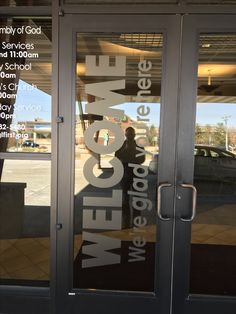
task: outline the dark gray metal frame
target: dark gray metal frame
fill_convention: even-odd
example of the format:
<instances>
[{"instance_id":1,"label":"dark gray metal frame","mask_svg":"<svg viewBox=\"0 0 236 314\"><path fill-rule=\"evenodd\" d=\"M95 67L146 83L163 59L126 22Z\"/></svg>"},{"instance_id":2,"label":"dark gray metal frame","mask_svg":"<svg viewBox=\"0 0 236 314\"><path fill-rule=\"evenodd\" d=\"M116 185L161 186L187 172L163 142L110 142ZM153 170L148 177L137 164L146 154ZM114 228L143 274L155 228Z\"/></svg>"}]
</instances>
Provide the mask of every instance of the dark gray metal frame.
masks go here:
<instances>
[{"instance_id":1,"label":"dark gray metal frame","mask_svg":"<svg viewBox=\"0 0 236 314\"><path fill-rule=\"evenodd\" d=\"M221 313L232 314L236 312L236 297L196 295L189 295L190 248L191 236L191 222L183 222L180 218L184 215L191 216L192 212L191 204L192 194L191 190L185 191L179 186L183 183L193 183L194 156L193 158L195 130L196 110L197 88L197 78L199 39L200 33L236 33L236 16L222 15L193 16L189 15L184 17L183 28L183 37L181 57L180 89L179 108L179 128L177 152L177 195L182 195L182 198L176 200L176 219L175 240L174 267L175 267L173 283L174 287L174 294L173 303L174 313L194 314Z\"/></svg>"},{"instance_id":2,"label":"dark gray metal frame","mask_svg":"<svg viewBox=\"0 0 236 314\"><path fill-rule=\"evenodd\" d=\"M112 4L112 0L110 4L92 4L88 5L80 4L75 5L71 4L67 4L65 0L61 0L61 9L64 13L69 14L133 14L195 14L232 14L236 12L236 5L224 4L223 5L219 3L210 5L208 4L191 4L184 0L177 0L175 4L165 4L161 3L153 4L143 2L144 4L140 3L134 4Z\"/></svg>"},{"instance_id":3,"label":"dark gray metal frame","mask_svg":"<svg viewBox=\"0 0 236 314\"><path fill-rule=\"evenodd\" d=\"M129 309L123 312L131 313L139 307L145 313L149 310L153 312L168 313L173 309L173 313L189 313L193 314L206 313L235 313L235 298L207 296L188 296L188 277L191 229L190 224L179 220L183 208L190 211L182 201L177 201L174 209L174 189L169 189L168 197L163 194L162 205L168 204L167 214L173 216L176 211L176 220L168 222L159 222L161 242L170 244L170 248L162 247L162 253L159 257L157 268L164 270L163 277L158 288L163 288L158 295L158 300L153 296L147 297L142 294L132 294L131 298L126 294L95 293L91 296L85 292L69 297L71 272L72 232L72 207L73 180L71 176L73 169L73 141L63 148L68 139L65 134L73 134L72 120L73 90L74 83L72 79L73 69L73 60L65 60L63 45L70 50L72 59L72 48L65 45L67 38L71 44L73 38L72 33L66 34L64 29L59 27L59 19L63 19L63 14L74 14L76 19L80 19L84 26L77 31L93 31L98 29L91 24L86 24L88 20L87 15L94 14L94 19L99 19L99 15L103 14L113 21L112 14L122 14L121 21L128 13L133 26L129 26L123 31L129 31L129 27L135 31L144 31L144 25L157 32L161 30L167 31L167 54L163 65L164 71L162 87L162 105L165 109L161 116L162 124L161 128L162 136L160 161L163 166L159 175L159 182L170 182L173 186L177 179L178 185L184 182L191 183L192 179L193 159L192 155L196 97L197 37L199 31L235 31L235 17L229 16L236 13L236 5L224 5L211 6L199 5L186 5L182 0L176 5L138 5L134 6L118 5L81 5L73 6L63 5L62 1L52 0L52 7L0 7L0 16L53 16L53 89L52 154L44 157L29 154L1 153L0 157L8 159L47 159L52 161L52 199L51 222L51 289L46 288L5 286L0 288L0 311L4 313L45 314L50 312L56 314L74 312L89 313L98 312L104 307L115 309L121 314L120 304ZM184 16L183 43L181 50L181 41L180 26L177 37L169 32L168 17L162 17L159 24L159 14L172 14L175 20L185 13L190 15ZM55 119L59 115L65 115L65 124L58 126ZM55 227L58 222L63 223L63 230L57 231ZM170 154L169 147L178 152L176 158ZM219 24L217 14L227 14ZM194 16L190 14L212 14L211 19L207 16ZM68 93L68 98L63 97L61 88ZM178 147L176 146L178 126L179 128L179 138ZM63 75L69 76L69 82L63 79ZM170 128L167 121L170 116L172 123ZM62 212L70 206L70 213ZM176 260L170 263L174 252ZM68 113L65 105L69 104L70 111ZM166 257L170 270L166 269ZM171 278L174 274L174 281L171 287ZM133 23L139 19L144 23ZM195 63L191 60L190 55L195 58ZM60 98L60 111L57 110ZM181 75L178 74L182 63ZM177 160L178 172L175 172ZM130 308L131 304L135 304L135 308ZM69 184L63 183L65 178ZM59 38L61 47L59 53ZM182 91L179 97L179 87ZM179 122L175 121L179 115ZM166 138L170 146L166 145ZM191 197L189 193L187 202ZM157 14L154 19L153 14ZM159 28L162 23L163 27Z\"/></svg>"},{"instance_id":4,"label":"dark gray metal frame","mask_svg":"<svg viewBox=\"0 0 236 314\"><path fill-rule=\"evenodd\" d=\"M58 166L60 170L58 174L58 191L64 191L58 195L58 223L62 223L63 228L57 232L57 274L56 305L55 314L65 313L66 309L70 309L71 313L75 313L80 309L81 313L91 313L95 310L100 313L110 313L111 305L114 313L129 313L133 311L138 313L159 311L165 313L170 312L171 296L172 249L173 237L174 197L174 187L175 175L173 170L175 165L175 153L177 125L176 126L178 85L177 85L179 69L178 64L181 40L180 35L180 16L112 15L96 15L73 15L67 14L60 17L59 74L59 115L64 117L64 123L59 126ZM75 89L75 68L76 32L107 32L107 30L114 32L160 32L164 34L165 47L163 53L162 109L161 114L161 135L158 182L168 182L173 185L168 194L164 193L162 200L162 214L172 217L171 221L158 221L159 236L158 251L155 279L157 289L153 294L129 292L103 291L72 290L73 255L73 208L74 180L73 176L74 170L74 117Z\"/></svg>"}]
</instances>

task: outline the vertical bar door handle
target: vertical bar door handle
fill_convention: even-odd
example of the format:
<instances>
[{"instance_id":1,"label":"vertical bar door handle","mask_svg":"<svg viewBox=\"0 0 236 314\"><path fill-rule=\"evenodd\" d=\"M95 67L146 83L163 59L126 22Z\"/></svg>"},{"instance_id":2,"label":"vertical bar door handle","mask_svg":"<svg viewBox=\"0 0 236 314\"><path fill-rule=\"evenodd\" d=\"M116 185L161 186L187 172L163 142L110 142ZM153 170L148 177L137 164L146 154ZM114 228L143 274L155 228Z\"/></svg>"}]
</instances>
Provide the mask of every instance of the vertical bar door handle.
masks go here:
<instances>
[{"instance_id":1,"label":"vertical bar door handle","mask_svg":"<svg viewBox=\"0 0 236 314\"><path fill-rule=\"evenodd\" d=\"M179 185L183 188L188 188L192 189L193 193L192 204L192 214L190 218L186 218L180 217L181 221L185 222L189 222L193 221L194 217L195 219L196 211L196 207L197 195L197 191L194 185L190 184L183 184L185 183Z\"/></svg>"},{"instance_id":2,"label":"vertical bar door handle","mask_svg":"<svg viewBox=\"0 0 236 314\"><path fill-rule=\"evenodd\" d=\"M163 183L159 185L157 191L157 214L160 220L164 221L168 221L171 219L168 217L163 217L161 213L161 192L163 188L171 187L173 185L169 183Z\"/></svg>"}]
</instances>

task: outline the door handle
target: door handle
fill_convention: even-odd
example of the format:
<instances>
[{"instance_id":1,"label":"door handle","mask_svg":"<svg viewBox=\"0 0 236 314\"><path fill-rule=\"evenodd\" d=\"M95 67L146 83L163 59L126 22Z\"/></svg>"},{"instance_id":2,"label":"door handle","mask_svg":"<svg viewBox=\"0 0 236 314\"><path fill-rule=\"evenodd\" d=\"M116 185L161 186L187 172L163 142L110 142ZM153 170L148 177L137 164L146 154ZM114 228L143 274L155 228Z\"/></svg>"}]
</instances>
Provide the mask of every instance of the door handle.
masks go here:
<instances>
[{"instance_id":1,"label":"door handle","mask_svg":"<svg viewBox=\"0 0 236 314\"><path fill-rule=\"evenodd\" d=\"M181 221L185 222L189 222L193 221L194 217L195 219L196 211L196 207L197 195L197 191L194 185L190 184L186 184L184 183L179 185L184 188L188 188L192 189L193 193L192 204L192 214L190 218L186 218L180 217Z\"/></svg>"},{"instance_id":2,"label":"door handle","mask_svg":"<svg viewBox=\"0 0 236 314\"><path fill-rule=\"evenodd\" d=\"M167 221L171 220L170 219L169 217L163 217L161 213L161 190L164 188L170 187L173 185L169 183L163 183L159 185L157 191L157 214L160 220Z\"/></svg>"}]
</instances>

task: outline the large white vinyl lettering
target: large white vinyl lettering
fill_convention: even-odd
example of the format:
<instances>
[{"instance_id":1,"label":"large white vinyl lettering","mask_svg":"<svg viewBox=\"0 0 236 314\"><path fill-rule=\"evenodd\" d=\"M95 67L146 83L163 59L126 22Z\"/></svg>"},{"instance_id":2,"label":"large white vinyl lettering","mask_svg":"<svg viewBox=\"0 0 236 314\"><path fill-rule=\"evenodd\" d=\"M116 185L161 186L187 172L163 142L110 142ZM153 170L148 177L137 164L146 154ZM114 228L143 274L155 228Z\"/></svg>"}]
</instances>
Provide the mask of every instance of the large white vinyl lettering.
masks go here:
<instances>
[{"instance_id":1,"label":"large white vinyl lettering","mask_svg":"<svg viewBox=\"0 0 236 314\"><path fill-rule=\"evenodd\" d=\"M107 237L96 233L83 232L83 240L86 241L93 242L93 244L88 245L84 245L82 249L83 254L90 255L88 256L92 256L95 258L84 259L82 262L82 267L84 268L93 267L116 264L120 263L121 258L120 255L112 253L106 251L109 250L119 248L121 247L121 240Z\"/></svg>"},{"instance_id":2,"label":"large white vinyl lettering","mask_svg":"<svg viewBox=\"0 0 236 314\"><path fill-rule=\"evenodd\" d=\"M125 96L111 91L114 90L119 90L125 88L125 80L115 80L117 81L112 81L97 83L87 84L85 88L86 93L98 97L103 98L103 100L98 100L94 102L86 104L85 108L87 113L97 114L101 114L99 115L121 118L124 116L124 110L109 108L112 106L120 104L125 102Z\"/></svg>"}]
</instances>

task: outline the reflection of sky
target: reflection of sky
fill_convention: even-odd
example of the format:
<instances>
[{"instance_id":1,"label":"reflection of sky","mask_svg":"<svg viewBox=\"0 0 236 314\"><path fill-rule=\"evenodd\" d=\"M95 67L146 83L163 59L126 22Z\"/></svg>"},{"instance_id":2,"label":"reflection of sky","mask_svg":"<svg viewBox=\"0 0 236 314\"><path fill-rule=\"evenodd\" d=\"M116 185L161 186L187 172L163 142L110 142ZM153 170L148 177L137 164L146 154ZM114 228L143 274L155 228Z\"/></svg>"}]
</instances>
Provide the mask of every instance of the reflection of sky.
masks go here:
<instances>
[{"instance_id":1,"label":"reflection of sky","mask_svg":"<svg viewBox=\"0 0 236 314\"><path fill-rule=\"evenodd\" d=\"M22 108L23 105L29 110L14 110L15 117L14 122L19 121L34 121L35 118L40 118L47 122L51 122L51 96L42 91L38 89L28 90L20 90L20 89L32 86L21 80L20 81L15 104L16 108Z\"/></svg>"},{"instance_id":2,"label":"reflection of sky","mask_svg":"<svg viewBox=\"0 0 236 314\"><path fill-rule=\"evenodd\" d=\"M197 115L196 122L201 125L210 124L224 123L222 117L227 116L229 116L228 121L228 126L231 127L233 126L236 127L236 103L198 103L197 110Z\"/></svg>"},{"instance_id":3,"label":"reflection of sky","mask_svg":"<svg viewBox=\"0 0 236 314\"><path fill-rule=\"evenodd\" d=\"M125 114L135 121L139 120L137 119L138 115L140 119L147 119L147 121L144 121L144 123L158 127L160 122L160 103L144 103L136 102L138 103L132 102L128 102L130 103L126 103L112 107L115 108L124 110ZM146 113L148 106L150 110L149 114L142 116L137 112L139 106L144 106L144 110Z\"/></svg>"},{"instance_id":4,"label":"reflection of sky","mask_svg":"<svg viewBox=\"0 0 236 314\"><path fill-rule=\"evenodd\" d=\"M233 126L236 127L236 103L197 103L197 112L196 123L204 125L207 124L211 124L224 123L222 117L229 116L228 121L228 125L229 127ZM125 103L115 107L125 110L126 115L130 116L132 118L137 119L137 110L138 106L142 105L149 106L150 110L150 114L145 117L149 119L148 123L153 124L156 126L159 126L160 114L160 103Z\"/></svg>"},{"instance_id":5,"label":"reflection of sky","mask_svg":"<svg viewBox=\"0 0 236 314\"><path fill-rule=\"evenodd\" d=\"M157 127L159 126L160 114L160 103L144 103L136 102L138 103L132 102L127 102L119 105L113 106L110 108L124 110L125 115L126 115L137 122L137 116L139 116L141 120L142 119L147 119L147 121L143 121L150 126L153 124ZM142 116L138 114L137 110L139 106L143 106L141 105L145 106L145 111L147 111L147 107L151 108L150 109L150 113L145 116ZM86 113L85 110L85 102L82 102L83 112ZM76 106L76 114L79 114L78 106Z\"/></svg>"},{"instance_id":6,"label":"reflection of sky","mask_svg":"<svg viewBox=\"0 0 236 314\"><path fill-rule=\"evenodd\" d=\"M232 126L236 127L236 103L197 103L197 112L196 123L201 125L210 124L224 123L222 117L229 116L228 121L228 126ZM132 119L137 120L137 109L140 105L144 105L150 107L150 113L146 116L142 117L150 120L146 122L150 125L153 124L157 127L159 126L160 114L160 103L139 103L129 102L119 105L111 107L116 108L124 110L126 115L132 118ZM85 102L82 102L83 109L84 111Z\"/></svg>"},{"instance_id":7,"label":"reflection of sky","mask_svg":"<svg viewBox=\"0 0 236 314\"><path fill-rule=\"evenodd\" d=\"M28 107L28 110L19 110L15 111L16 117L13 122L20 121L34 121L35 118L40 118L47 122L51 121L51 96L42 91L38 89L28 90L18 90L15 105L20 106L24 106ZM232 126L236 127L236 103L198 103L197 108L197 115L196 122L203 125L206 124L215 124L224 122L222 117L229 116L228 121L228 126ZM150 125L154 124L157 128L159 126L160 114L160 103L153 103L127 102L116 106L113 106L113 108L121 109L125 111L125 114L134 120L137 120L137 110L140 105L148 106L150 109L150 113L146 116L141 116L139 117L148 119L147 124ZM20 79L19 84L19 88L30 87L30 85ZM34 110L30 110L30 106L34 106ZM76 112L78 115L78 106L76 106ZM82 105L84 110L85 103L83 101Z\"/></svg>"}]
</instances>

